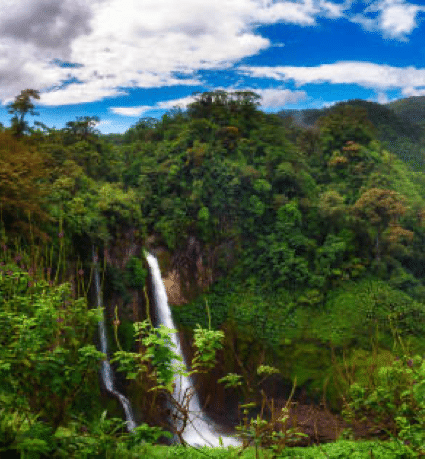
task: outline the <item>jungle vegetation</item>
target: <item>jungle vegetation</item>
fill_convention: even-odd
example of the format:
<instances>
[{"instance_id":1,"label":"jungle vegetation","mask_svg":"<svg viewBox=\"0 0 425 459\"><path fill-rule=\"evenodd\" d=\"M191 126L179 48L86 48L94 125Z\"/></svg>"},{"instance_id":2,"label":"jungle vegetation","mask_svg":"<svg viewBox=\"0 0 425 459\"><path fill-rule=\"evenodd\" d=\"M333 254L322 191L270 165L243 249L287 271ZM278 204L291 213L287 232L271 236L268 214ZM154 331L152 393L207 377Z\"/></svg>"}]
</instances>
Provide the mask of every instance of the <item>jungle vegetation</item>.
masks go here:
<instances>
[{"instance_id":1,"label":"jungle vegetation","mask_svg":"<svg viewBox=\"0 0 425 459\"><path fill-rule=\"evenodd\" d=\"M190 338L197 326L225 333L218 360L220 377L233 374L233 390L241 404L261 401L261 365L277 369L281 386L304 388L311 403L323 403L352 420L368 419L372 424L367 440L393 440L381 448L376 441L374 456L367 447L363 457L423 457L425 414L425 364L422 356L425 351L425 181L422 169L425 162L425 108L409 99L385 106L358 100L345 102L323 110L271 114L260 111L258 94L246 91L201 93L185 111L175 108L158 119L142 118L123 134L103 135L96 130L97 117L81 116L57 130L37 121L30 127L27 117L36 115L33 102L39 97L36 90L24 90L9 107L12 127L0 129L0 450L21 457L134 457L162 436L152 414L156 401L147 392L161 382L145 382L143 373L131 376L151 405L140 414L145 423L136 436L127 435L120 420L105 412L96 373L103 355L95 349L98 314L90 294L92 262L90 247L96 246L108 281L108 295L116 294L128 301L128 290L145 287L147 266L142 258L133 258L122 273L107 265L107 253L132 231L135 242L144 247L150 237L170 254L178 253L193 237L200 245L204 263L214 280L206 289L192 292L190 303L172 308L178 324ZM260 429L258 423L245 424L245 430L274 457L293 457L274 436ZM113 350L134 351L136 344L130 324L110 319L122 343L111 344ZM350 455L356 446L344 439L338 447ZM170 447L168 457L182 457ZM322 457L343 457L329 451Z\"/></svg>"}]
</instances>

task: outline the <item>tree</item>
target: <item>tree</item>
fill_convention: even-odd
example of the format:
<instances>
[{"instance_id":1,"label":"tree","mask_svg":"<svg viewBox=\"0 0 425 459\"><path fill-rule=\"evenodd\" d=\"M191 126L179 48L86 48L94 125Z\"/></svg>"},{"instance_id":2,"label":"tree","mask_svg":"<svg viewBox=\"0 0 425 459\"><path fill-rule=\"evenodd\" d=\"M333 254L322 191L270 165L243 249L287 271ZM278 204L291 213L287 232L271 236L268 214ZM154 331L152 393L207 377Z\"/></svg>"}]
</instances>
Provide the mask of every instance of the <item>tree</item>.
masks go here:
<instances>
[{"instance_id":1,"label":"tree","mask_svg":"<svg viewBox=\"0 0 425 459\"><path fill-rule=\"evenodd\" d=\"M34 111L35 106L30 99L35 99L39 100L40 98L38 90L30 89L26 89L21 91L20 95L15 98L14 102L7 105L8 113L16 115L11 120L12 124L12 128L13 134L17 137L19 137L25 132L29 130L28 123L24 119L27 114L34 116L36 116L40 114Z\"/></svg>"},{"instance_id":2,"label":"tree","mask_svg":"<svg viewBox=\"0 0 425 459\"><path fill-rule=\"evenodd\" d=\"M278 208L273 232L267 236L259 238L258 246L260 250L256 260L251 260L252 266L262 277L269 288L274 289L284 287L290 290L305 285L309 282L310 278L307 256L306 256L310 243L309 239L302 233L302 214L296 201L293 200Z\"/></svg>"},{"instance_id":3,"label":"tree","mask_svg":"<svg viewBox=\"0 0 425 459\"><path fill-rule=\"evenodd\" d=\"M346 220L346 207L343 196L337 191L331 189L320 194L317 204L317 208L321 226L323 230L328 231L334 230L337 233L339 228L343 227Z\"/></svg>"},{"instance_id":4,"label":"tree","mask_svg":"<svg viewBox=\"0 0 425 459\"><path fill-rule=\"evenodd\" d=\"M404 203L405 199L399 193L387 189L371 188L362 194L354 205L352 209L355 216L367 222L369 227L373 228L373 233L376 239L375 248L376 260L380 261L381 253L380 242L383 236L387 238L387 242L393 244L402 237L408 239L412 239L413 233L407 230L403 229L399 223L399 218L405 214L407 209Z\"/></svg>"},{"instance_id":5,"label":"tree","mask_svg":"<svg viewBox=\"0 0 425 459\"><path fill-rule=\"evenodd\" d=\"M375 128L368 118L366 110L362 108L348 105L338 106L328 114L318 119L316 123L319 129L322 146L325 155L329 156L333 151L342 149L348 141L352 141L361 145L366 145L375 138Z\"/></svg>"},{"instance_id":6,"label":"tree","mask_svg":"<svg viewBox=\"0 0 425 459\"><path fill-rule=\"evenodd\" d=\"M137 123L130 127L125 133L123 137L123 143L131 143L135 142L139 140L144 142L154 140L162 140L159 127L160 123L158 120L152 117L146 117L139 119Z\"/></svg>"},{"instance_id":7,"label":"tree","mask_svg":"<svg viewBox=\"0 0 425 459\"><path fill-rule=\"evenodd\" d=\"M73 140L88 140L98 135L99 131L94 127L99 123L99 118L96 116L85 116L83 117L77 117L77 121L71 121L66 123L65 132L69 134Z\"/></svg>"},{"instance_id":8,"label":"tree","mask_svg":"<svg viewBox=\"0 0 425 459\"><path fill-rule=\"evenodd\" d=\"M29 233L28 218L30 217L32 224L46 221L50 218L43 207L43 198L48 191L48 178L51 172L47 164L46 157L39 151L13 137L10 132L0 133L0 204L1 222L5 225L7 230L13 229L25 234Z\"/></svg>"},{"instance_id":9,"label":"tree","mask_svg":"<svg viewBox=\"0 0 425 459\"><path fill-rule=\"evenodd\" d=\"M190 118L196 119L205 118L222 127L231 125L237 127L243 133L251 128L253 120L257 118L260 95L250 91L238 91L229 93L222 90L211 91L200 94L195 94L196 98L195 101L188 105L188 114Z\"/></svg>"}]
</instances>

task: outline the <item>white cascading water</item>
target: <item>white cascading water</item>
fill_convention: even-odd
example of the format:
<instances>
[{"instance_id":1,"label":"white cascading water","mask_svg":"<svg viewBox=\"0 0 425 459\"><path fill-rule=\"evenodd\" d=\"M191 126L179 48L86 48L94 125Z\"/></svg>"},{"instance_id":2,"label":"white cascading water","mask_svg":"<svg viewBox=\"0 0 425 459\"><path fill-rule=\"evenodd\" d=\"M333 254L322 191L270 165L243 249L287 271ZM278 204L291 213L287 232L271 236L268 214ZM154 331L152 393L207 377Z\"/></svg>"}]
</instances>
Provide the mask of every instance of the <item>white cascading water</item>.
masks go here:
<instances>
[{"instance_id":1,"label":"white cascading water","mask_svg":"<svg viewBox=\"0 0 425 459\"><path fill-rule=\"evenodd\" d=\"M193 446L202 446L204 445L216 447L220 446L220 438L221 436L223 446L238 446L240 443L236 438L228 436L222 436L215 430L213 421L208 418L201 408L198 397L193 385L190 377L176 375L175 382L174 397L181 403L185 394L192 394L189 403L189 421L184 431L183 436L184 440L189 444ZM146 254L146 258L150 268L155 300L155 307L159 323L170 329L176 329L172 317L164 284L162 280L160 269L156 258L150 254ZM178 334L172 332L171 337L174 347L173 351L181 357L185 367L188 368L182 351ZM173 364L177 366L181 362L174 361Z\"/></svg>"},{"instance_id":2,"label":"white cascading water","mask_svg":"<svg viewBox=\"0 0 425 459\"><path fill-rule=\"evenodd\" d=\"M133 416L131 406L129 401L125 396L115 389L114 385L112 368L107 357L107 344L106 329L104 319L98 323L101 352L105 354L106 358L101 363L101 374L102 380L108 392L119 400L125 414L127 430L130 432L137 426ZM97 299L97 305L99 308L103 307L102 300L99 277L97 266L95 266L94 273L94 280Z\"/></svg>"}]
</instances>

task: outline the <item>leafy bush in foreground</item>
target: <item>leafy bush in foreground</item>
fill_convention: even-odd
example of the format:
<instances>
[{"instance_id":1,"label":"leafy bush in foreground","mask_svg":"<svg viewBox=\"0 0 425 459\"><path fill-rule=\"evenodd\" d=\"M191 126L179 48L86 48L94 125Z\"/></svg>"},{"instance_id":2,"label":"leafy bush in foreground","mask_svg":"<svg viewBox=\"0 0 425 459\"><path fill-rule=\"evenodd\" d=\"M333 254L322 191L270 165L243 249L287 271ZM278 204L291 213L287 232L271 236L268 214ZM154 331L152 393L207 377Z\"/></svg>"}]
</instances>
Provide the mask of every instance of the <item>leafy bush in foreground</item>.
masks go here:
<instances>
[{"instance_id":1,"label":"leafy bush in foreground","mask_svg":"<svg viewBox=\"0 0 425 459\"><path fill-rule=\"evenodd\" d=\"M390 364L382 366L371 372L369 382L362 384L356 382L351 385L349 392L349 397L345 412L348 419L368 422L374 432L383 433L404 443L408 450L419 457L425 457L425 360L418 355L413 357L396 358Z\"/></svg>"}]
</instances>

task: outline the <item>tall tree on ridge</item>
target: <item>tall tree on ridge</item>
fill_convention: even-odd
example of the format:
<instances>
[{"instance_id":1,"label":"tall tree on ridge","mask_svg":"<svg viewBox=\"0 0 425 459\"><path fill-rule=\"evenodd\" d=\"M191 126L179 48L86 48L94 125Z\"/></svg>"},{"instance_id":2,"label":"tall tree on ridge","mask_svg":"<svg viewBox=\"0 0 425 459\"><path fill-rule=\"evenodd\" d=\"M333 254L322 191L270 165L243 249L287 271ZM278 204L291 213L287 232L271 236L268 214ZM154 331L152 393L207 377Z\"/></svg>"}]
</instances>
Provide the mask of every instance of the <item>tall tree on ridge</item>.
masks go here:
<instances>
[{"instance_id":1,"label":"tall tree on ridge","mask_svg":"<svg viewBox=\"0 0 425 459\"><path fill-rule=\"evenodd\" d=\"M15 98L14 102L10 103L7 107L8 113L16 115L11 119L12 125L12 131L15 136L18 137L22 136L24 132L28 130L28 125L24 118L28 114L35 116L40 114L34 111L35 107L31 99L40 99L39 91L32 89L25 89Z\"/></svg>"}]
</instances>

